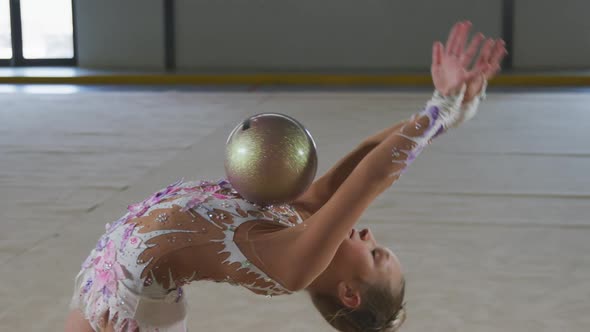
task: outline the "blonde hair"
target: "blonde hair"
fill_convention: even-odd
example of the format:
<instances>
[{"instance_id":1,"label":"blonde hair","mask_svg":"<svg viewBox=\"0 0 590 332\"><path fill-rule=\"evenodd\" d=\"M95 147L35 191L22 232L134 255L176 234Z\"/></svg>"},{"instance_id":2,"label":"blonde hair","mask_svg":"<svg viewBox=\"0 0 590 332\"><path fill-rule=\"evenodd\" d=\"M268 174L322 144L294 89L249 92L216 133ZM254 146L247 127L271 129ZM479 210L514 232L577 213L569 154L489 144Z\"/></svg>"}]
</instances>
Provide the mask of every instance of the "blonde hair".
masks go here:
<instances>
[{"instance_id":1,"label":"blonde hair","mask_svg":"<svg viewBox=\"0 0 590 332\"><path fill-rule=\"evenodd\" d=\"M374 285L365 284L361 289L361 304L357 309L352 309L344 306L339 299L331 295L315 293L310 293L311 298L314 305L329 324L337 330L343 332L397 332L407 317L403 301L405 293L405 283L404 281L400 292L394 292L390 286Z\"/></svg>"}]
</instances>

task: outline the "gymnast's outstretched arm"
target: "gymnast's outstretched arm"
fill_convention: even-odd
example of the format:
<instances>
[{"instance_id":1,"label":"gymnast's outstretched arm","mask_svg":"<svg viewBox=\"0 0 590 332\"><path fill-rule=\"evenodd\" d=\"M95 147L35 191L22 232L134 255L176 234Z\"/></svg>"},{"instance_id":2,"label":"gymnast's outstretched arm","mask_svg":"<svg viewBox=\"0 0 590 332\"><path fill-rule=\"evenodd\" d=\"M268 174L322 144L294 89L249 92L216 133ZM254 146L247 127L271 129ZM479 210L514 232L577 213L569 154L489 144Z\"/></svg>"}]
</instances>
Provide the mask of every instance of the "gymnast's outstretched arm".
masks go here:
<instances>
[{"instance_id":1,"label":"gymnast's outstretched arm","mask_svg":"<svg viewBox=\"0 0 590 332\"><path fill-rule=\"evenodd\" d=\"M393 184L429 143L432 139L441 134L449 127L449 120L456 118L464 93L464 87L452 96L443 97L436 92L425 109L404 122L402 126L387 137L363 158L326 203L310 217L301 224L291 228L273 233L262 241L253 243L257 255L267 267L273 267L269 273L282 282L285 287L294 291L305 288L328 266L343 239L347 237L350 230L356 223L362 214L374 199Z\"/></svg>"},{"instance_id":2,"label":"gymnast's outstretched arm","mask_svg":"<svg viewBox=\"0 0 590 332\"><path fill-rule=\"evenodd\" d=\"M353 150L331 167L326 173L313 183L307 191L295 201L295 205L303 207L306 212L313 214L327 202L356 167L361 160L385 139L405 125L408 121L402 121L390 127L385 129L365 139ZM466 92L461 105L459 117L453 126L457 126L473 117L477 111L481 100L485 98L487 80L492 78L500 68L500 63L505 51L503 41L494 42L490 38L484 45L475 63L475 67L479 67L483 74L466 81ZM466 57L472 57L483 38L483 34L477 34L472 41L466 53Z\"/></svg>"},{"instance_id":3,"label":"gymnast's outstretched arm","mask_svg":"<svg viewBox=\"0 0 590 332\"><path fill-rule=\"evenodd\" d=\"M283 282L284 286L292 290L298 290L306 287L328 266L341 243L366 209L377 196L390 187L433 139L461 121L461 106L466 89L466 82L482 74L482 70L465 70L473 58L467 56L463 46L469 29L468 24L460 23L453 28L445 49L441 43L435 43L433 49L433 79L436 89L434 95L423 110L401 124L368 152L345 178L327 201L301 225L282 231L254 243L255 250L266 266L271 267L270 273Z\"/></svg>"},{"instance_id":4,"label":"gymnast's outstretched arm","mask_svg":"<svg viewBox=\"0 0 590 332\"><path fill-rule=\"evenodd\" d=\"M309 213L314 213L326 203L338 189L367 154L384 141L389 136L395 132L399 131L403 126L407 124L408 120L398 122L394 125L366 138L354 149L332 166L325 174L315 181L305 193L296 200L295 204L303 207ZM461 122L465 121L474 116L477 112L480 102L485 96L487 81L483 81L479 86L480 88L476 96L469 100L463 100L460 110L461 118Z\"/></svg>"}]
</instances>

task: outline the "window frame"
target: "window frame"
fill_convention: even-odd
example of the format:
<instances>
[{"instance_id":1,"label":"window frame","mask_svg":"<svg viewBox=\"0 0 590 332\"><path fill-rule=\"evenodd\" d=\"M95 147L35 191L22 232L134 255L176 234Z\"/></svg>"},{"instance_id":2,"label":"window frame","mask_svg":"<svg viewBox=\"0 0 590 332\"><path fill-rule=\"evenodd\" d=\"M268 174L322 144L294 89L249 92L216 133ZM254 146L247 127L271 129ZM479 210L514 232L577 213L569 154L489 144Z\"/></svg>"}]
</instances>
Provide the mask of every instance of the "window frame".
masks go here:
<instances>
[{"instance_id":1,"label":"window frame","mask_svg":"<svg viewBox=\"0 0 590 332\"><path fill-rule=\"evenodd\" d=\"M9 0L10 10L11 39L12 45L12 59L0 59L0 67L22 67L45 66L77 66L78 62L77 38L76 31L75 1L71 0L72 10L73 38L73 49L74 53L72 58L53 58L27 59L23 57L22 25L20 0Z\"/></svg>"}]
</instances>

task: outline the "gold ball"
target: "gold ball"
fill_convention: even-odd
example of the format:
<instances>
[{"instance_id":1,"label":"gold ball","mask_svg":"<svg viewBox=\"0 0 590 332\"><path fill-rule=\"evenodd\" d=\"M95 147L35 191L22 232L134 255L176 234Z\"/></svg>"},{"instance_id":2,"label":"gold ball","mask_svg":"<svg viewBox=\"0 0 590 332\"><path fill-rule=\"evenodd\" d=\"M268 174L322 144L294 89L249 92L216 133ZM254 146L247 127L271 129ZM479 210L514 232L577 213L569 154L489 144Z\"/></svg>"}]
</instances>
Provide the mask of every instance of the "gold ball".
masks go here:
<instances>
[{"instance_id":1,"label":"gold ball","mask_svg":"<svg viewBox=\"0 0 590 332\"><path fill-rule=\"evenodd\" d=\"M225 168L227 179L238 193L247 200L259 204L278 204L291 202L305 192L314 180L317 170L318 159L315 142L306 128L296 120L286 115L277 113L262 113L250 117L236 126L229 136L226 144L225 155Z\"/></svg>"}]
</instances>

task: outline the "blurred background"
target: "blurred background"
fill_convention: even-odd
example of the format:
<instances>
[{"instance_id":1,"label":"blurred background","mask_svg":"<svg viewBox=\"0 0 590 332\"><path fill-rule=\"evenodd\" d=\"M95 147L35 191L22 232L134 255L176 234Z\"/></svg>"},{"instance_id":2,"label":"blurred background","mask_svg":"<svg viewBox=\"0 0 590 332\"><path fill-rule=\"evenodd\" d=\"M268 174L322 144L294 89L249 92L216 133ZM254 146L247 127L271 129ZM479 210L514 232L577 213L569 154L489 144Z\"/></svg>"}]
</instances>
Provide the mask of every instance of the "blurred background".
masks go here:
<instances>
[{"instance_id":1,"label":"blurred background","mask_svg":"<svg viewBox=\"0 0 590 332\"><path fill-rule=\"evenodd\" d=\"M587 37L590 30L590 24L586 18L587 2L578 0L551 1L547 0L497 0L483 1L451 0L442 2L429 0L402 1L376 0L362 2L349 0L301 1L173 0L84 1L54 0L0 0L0 58L5 66L50 65L77 66L81 68L189 72L245 72L252 73L293 71L311 73L378 73L424 71L429 65L432 39L445 39L449 26L459 19L471 19L475 27L489 36L501 36L507 41L510 54L505 63L506 70L556 70L585 69L589 66L590 41Z\"/></svg>"}]
</instances>

